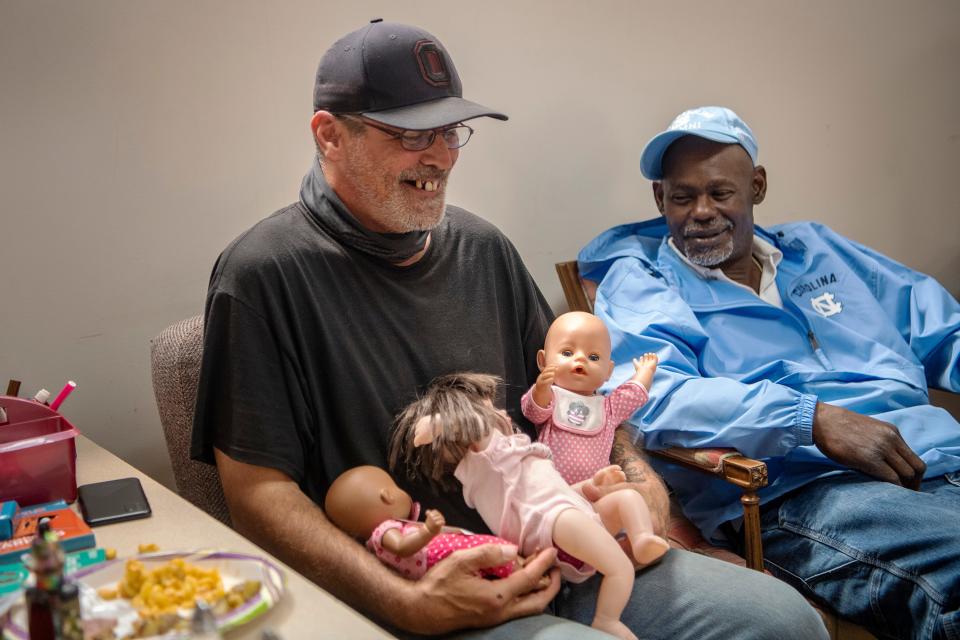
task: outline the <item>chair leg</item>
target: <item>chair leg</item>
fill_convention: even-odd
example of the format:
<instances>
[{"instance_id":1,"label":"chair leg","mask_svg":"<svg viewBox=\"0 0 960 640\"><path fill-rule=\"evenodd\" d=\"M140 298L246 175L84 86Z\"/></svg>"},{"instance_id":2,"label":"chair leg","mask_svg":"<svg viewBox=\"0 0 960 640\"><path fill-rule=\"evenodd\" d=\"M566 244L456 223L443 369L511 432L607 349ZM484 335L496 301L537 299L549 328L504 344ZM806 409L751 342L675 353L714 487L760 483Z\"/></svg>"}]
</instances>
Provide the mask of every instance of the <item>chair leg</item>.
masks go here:
<instances>
[{"instance_id":1,"label":"chair leg","mask_svg":"<svg viewBox=\"0 0 960 640\"><path fill-rule=\"evenodd\" d=\"M760 534L759 498L755 491L745 491L741 497L744 513L744 520L743 527L745 548L744 553L748 568L760 571L764 571L762 545Z\"/></svg>"}]
</instances>

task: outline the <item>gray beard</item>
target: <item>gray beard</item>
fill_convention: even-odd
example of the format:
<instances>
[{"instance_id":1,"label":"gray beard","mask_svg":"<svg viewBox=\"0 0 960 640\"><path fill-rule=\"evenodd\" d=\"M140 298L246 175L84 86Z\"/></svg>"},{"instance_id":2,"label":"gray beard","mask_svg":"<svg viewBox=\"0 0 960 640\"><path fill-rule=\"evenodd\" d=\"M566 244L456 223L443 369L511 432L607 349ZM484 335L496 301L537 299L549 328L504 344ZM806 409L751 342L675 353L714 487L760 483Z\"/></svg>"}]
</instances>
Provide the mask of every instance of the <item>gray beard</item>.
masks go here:
<instances>
[{"instance_id":1,"label":"gray beard","mask_svg":"<svg viewBox=\"0 0 960 640\"><path fill-rule=\"evenodd\" d=\"M356 173L365 177L383 180L385 187L386 196L379 196L373 185L365 180L356 180L355 187L367 202L376 203L381 216L378 222L387 228L387 233L406 233L416 231L427 231L436 227L442 220L445 214L445 198L446 180L444 179L444 195L431 203L420 203L420 207L403 197L402 189L392 177L382 175L365 150L365 140L361 137L354 139L351 157Z\"/></svg>"},{"instance_id":2,"label":"gray beard","mask_svg":"<svg viewBox=\"0 0 960 640\"><path fill-rule=\"evenodd\" d=\"M691 253L685 245L684 249L685 253L690 262L699 266L711 268L716 267L730 258L733 252L733 242L731 238L726 244L697 253Z\"/></svg>"},{"instance_id":3,"label":"gray beard","mask_svg":"<svg viewBox=\"0 0 960 640\"><path fill-rule=\"evenodd\" d=\"M734 244L732 234L729 241L723 245L710 248L690 251L685 240L683 248L684 253L693 264L704 267L715 267L721 264L731 257L734 249ZM718 217L713 220L711 224L700 224L690 221L684 226L683 235L693 234L699 231L708 231L719 232L725 230L733 230L734 226L728 219Z\"/></svg>"},{"instance_id":4,"label":"gray beard","mask_svg":"<svg viewBox=\"0 0 960 640\"><path fill-rule=\"evenodd\" d=\"M439 207L427 212L416 212L405 206L388 207L388 209L392 215L391 232L396 233L404 233L414 231L427 231L436 227L443 219L445 212L445 202L443 198L439 203Z\"/></svg>"}]
</instances>

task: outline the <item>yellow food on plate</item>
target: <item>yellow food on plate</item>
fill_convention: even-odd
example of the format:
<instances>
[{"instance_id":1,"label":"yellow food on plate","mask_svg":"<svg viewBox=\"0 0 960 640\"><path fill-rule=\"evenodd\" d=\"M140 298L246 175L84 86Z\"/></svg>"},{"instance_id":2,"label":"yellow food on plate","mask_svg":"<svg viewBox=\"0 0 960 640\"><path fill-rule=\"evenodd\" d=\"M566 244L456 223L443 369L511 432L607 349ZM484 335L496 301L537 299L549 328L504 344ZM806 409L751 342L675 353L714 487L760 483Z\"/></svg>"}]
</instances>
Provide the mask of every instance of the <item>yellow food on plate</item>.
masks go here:
<instances>
[{"instance_id":1,"label":"yellow food on plate","mask_svg":"<svg viewBox=\"0 0 960 640\"><path fill-rule=\"evenodd\" d=\"M221 577L216 569L205 569L191 564L180 558L175 558L153 569L147 569L141 561L133 559L126 562L124 575L117 586L118 593L123 597L129 599L142 615L149 615L175 612L182 608L192 608L198 598L213 604L226 596Z\"/></svg>"},{"instance_id":2,"label":"yellow food on plate","mask_svg":"<svg viewBox=\"0 0 960 640\"><path fill-rule=\"evenodd\" d=\"M176 630L183 631L189 629L189 619L180 615L169 612L163 612L147 613L141 612L139 620L135 623L133 635L129 638L146 638ZM261 585L259 581L245 581L233 586L222 599L212 604L215 615L220 616L241 605L259 592Z\"/></svg>"},{"instance_id":3,"label":"yellow food on plate","mask_svg":"<svg viewBox=\"0 0 960 640\"><path fill-rule=\"evenodd\" d=\"M175 629L186 629L188 621L183 610L193 609L197 601L201 599L208 603L216 615L221 615L242 605L260 592L261 583L253 579L238 583L228 590L224 589L222 577L216 568L207 569L190 563L182 558L175 558L149 569L142 560L131 559L126 562L123 576L115 587L105 586L97 590L101 598L109 600L121 597L129 600L140 616L132 637L145 637Z\"/></svg>"},{"instance_id":4,"label":"yellow food on plate","mask_svg":"<svg viewBox=\"0 0 960 640\"><path fill-rule=\"evenodd\" d=\"M117 588L113 587L106 586L98 589L97 592L100 597L104 600L114 600L118 597L119 593Z\"/></svg>"}]
</instances>

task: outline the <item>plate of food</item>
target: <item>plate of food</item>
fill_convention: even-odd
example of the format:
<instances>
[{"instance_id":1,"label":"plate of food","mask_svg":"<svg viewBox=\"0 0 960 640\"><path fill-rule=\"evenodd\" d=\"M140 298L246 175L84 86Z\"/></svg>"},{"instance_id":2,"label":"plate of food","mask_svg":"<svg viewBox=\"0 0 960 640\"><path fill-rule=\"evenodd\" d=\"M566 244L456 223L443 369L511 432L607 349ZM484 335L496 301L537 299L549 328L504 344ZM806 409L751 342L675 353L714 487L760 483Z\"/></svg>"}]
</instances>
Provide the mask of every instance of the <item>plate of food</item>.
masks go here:
<instances>
[{"instance_id":1,"label":"plate of food","mask_svg":"<svg viewBox=\"0 0 960 640\"><path fill-rule=\"evenodd\" d=\"M196 601L203 600L211 609L221 632L240 626L265 614L279 601L284 592L284 575L280 568L268 560L255 556L219 551L197 552L160 552L109 561L77 571L69 577L80 586L81 609L85 631L99 638L188 638ZM11 619L4 630L4 637L14 640L28 640L25 608L21 605L14 608Z\"/></svg>"}]
</instances>

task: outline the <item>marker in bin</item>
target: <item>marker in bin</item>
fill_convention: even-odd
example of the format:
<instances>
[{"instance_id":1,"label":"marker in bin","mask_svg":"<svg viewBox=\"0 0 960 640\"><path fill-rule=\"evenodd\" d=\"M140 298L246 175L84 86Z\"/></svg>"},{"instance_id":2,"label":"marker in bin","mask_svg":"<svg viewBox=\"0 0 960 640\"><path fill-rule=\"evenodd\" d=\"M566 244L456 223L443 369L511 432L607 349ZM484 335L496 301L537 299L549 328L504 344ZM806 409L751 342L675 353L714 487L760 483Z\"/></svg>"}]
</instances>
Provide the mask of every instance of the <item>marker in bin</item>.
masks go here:
<instances>
[{"instance_id":1,"label":"marker in bin","mask_svg":"<svg viewBox=\"0 0 960 640\"><path fill-rule=\"evenodd\" d=\"M33 401L46 405L48 400L50 396L50 392L42 387L33 397Z\"/></svg>"},{"instance_id":2,"label":"marker in bin","mask_svg":"<svg viewBox=\"0 0 960 640\"><path fill-rule=\"evenodd\" d=\"M77 385L73 380L67 382L55 399L50 405L50 409L56 411L64 401L73 391Z\"/></svg>"}]
</instances>

